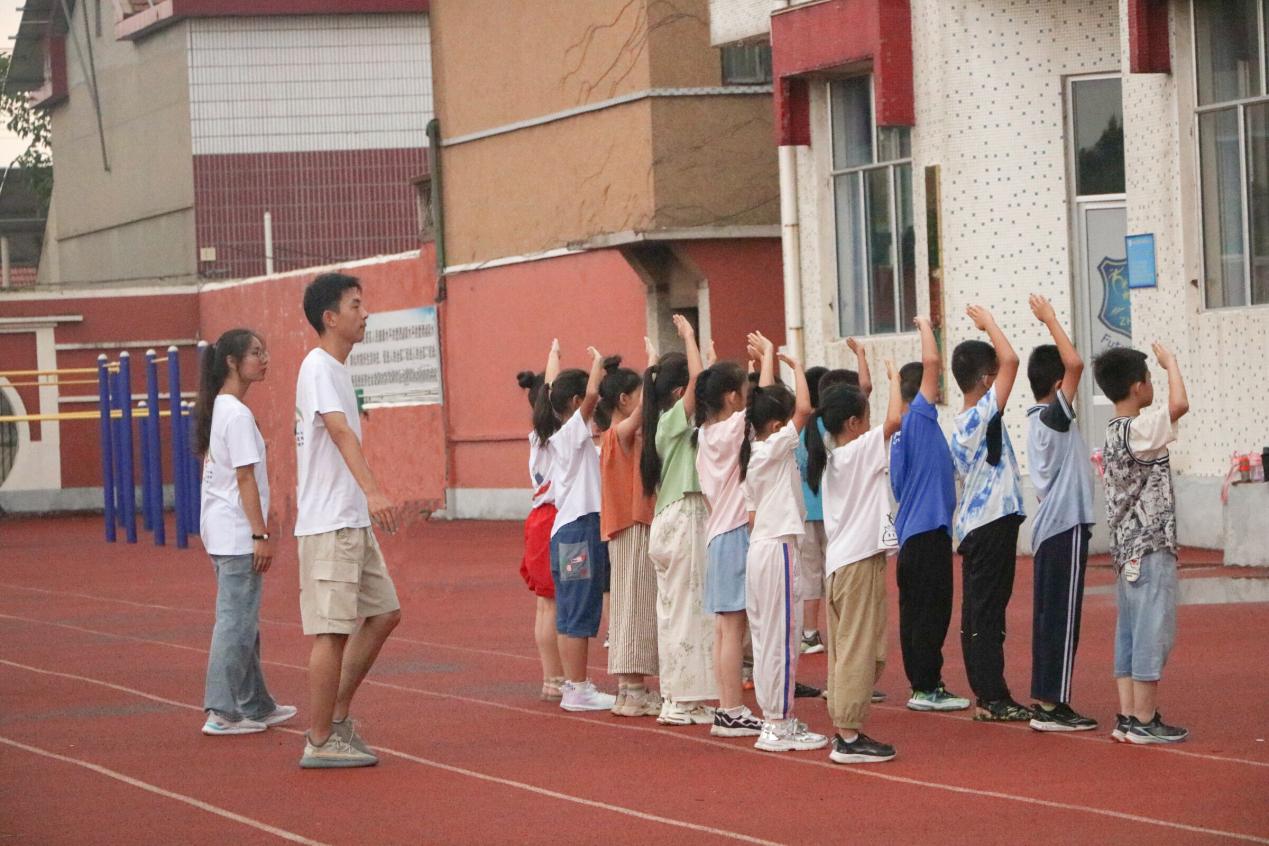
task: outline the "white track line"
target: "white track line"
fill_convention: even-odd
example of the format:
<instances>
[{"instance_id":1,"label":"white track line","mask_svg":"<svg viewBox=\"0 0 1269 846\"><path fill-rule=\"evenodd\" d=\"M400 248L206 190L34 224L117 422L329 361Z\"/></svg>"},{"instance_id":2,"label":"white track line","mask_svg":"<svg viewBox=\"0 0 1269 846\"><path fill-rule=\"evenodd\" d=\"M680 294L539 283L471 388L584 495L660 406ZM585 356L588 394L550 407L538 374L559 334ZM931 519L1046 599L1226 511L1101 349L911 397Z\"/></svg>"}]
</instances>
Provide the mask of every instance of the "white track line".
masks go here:
<instances>
[{"instance_id":1,"label":"white track line","mask_svg":"<svg viewBox=\"0 0 1269 846\"><path fill-rule=\"evenodd\" d=\"M242 815L188 796L170 791L93 763L25 744L0 735L0 743L34 754L87 769L96 773L162 797L180 802L209 813L256 829L284 840L308 846L328 846L323 843Z\"/></svg>"},{"instance_id":2,"label":"white track line","mask_svg":"<svg viewBox=\"0 0 1269 846\"><path fill-rule=\"evenodd\" d=\"M662 816L568 794L452 765L377 745L378 752L448 772L618 814L760 846L783 846L775 842L731 831ZM178 708L202 712L201 706L174 700L95 678L41 668L0 659L0 665L45 675L93 684ZM40 750L0 737L0 741L61 760L79 764L159 794L180 799L201 808L277 833L282 831L189 798L174 794L95 765ZM304 731L274 726L274 730L303 737ZM307 844L323 845L294 834L290 839Z\"/></svg>"},{"instance_id":3,"label":"white track line","mask_svg":"<svg viewBox=\"0 0 1269 846\"><path fill-rule=\"evenodd\" d=\"M194 613L213 616L215 612L202 608L177 607L82 593L61 591L0 583L0 587L59 596L68 596L137 607L184 613ZM535 656L526 656L513 653L420 640L394 634L388 643L407 643L471 653L514 658L538 663L540 659ZM1235 757L1195 752L1175 747L1156 745L1153 752L1191 758L1269 768L1269 762ZM1050 736L1060 740L1105 743L1105 735L1098 733L1074 732L1049 732ZM921 717L965 721L959 713L926 712ZM1028 725L1017 723L1001 723L994 727L999 729L1032 732ZM261 618L261 622L283 627L300 628L299 623ZM908 712L907 707L899 705L874 704L870 707L896 712ZM588 666L589 669L607 673L607 666Z\"/></svg>"},{"instance_id":4,"label":"white track line","mask_svg":"<svg viewBox=\"0 0 1269 846\"><path fill-rule=\"evenodd\" d=\"M379 687L417 694L437 699L447 699L544 718L561 719L590 726L660 735L730 751L757 755L767 760L826 768L833 772L882 780L954 793L1001 800L1111 818L1254 843L1269 844L1269 838L1209 828L1100 808L1070 804L994 791L969 788L889 774L872 769L836 765L827 761L792 755L773 756L746 745L736 745L703 737L689 735L680 730L652 728L600 719L586 719L553 710L545 711L368 679L364 683ZM206 654L206 650L179 644L99 631L67 624L0 614L0 619L12 619ZM264 664L305 671L305 666L263 660Z\"/></svg>"}]
</instances>

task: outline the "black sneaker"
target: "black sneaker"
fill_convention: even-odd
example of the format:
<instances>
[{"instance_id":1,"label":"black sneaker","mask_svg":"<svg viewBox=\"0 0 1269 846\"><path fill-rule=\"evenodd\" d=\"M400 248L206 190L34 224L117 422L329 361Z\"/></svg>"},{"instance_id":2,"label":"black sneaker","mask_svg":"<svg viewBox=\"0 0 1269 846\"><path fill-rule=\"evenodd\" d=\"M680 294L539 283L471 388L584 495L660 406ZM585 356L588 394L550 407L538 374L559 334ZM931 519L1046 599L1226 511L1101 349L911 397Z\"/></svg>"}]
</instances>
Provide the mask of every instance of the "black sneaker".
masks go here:
<instances>
[{"instance_id":1,"label":"black sneaker","mask_svg":"<svg viewBox=\"0 0 1269 846\"><path fill-rule=\"evenodd\" d=\"M1128 742L1127 735L1130 725L1130 718L1122 714L1117 713L1115 725L1111 735L1112 741L1123 743Z\"/></svg>"},{"instance_id":2,"label":"black sneaker","mask_svg":"<svg viewBox=\"0 0 1269 846\"><path fill-rule=\"evenodd\" d=\"M710 732L711 736L726 737L757 736L762 732L763 722L751 713L748 708L742 706L741 714L734 716L728 714L726 710L721 708L716 709L714 713L714 720Z\"/></svg>"},{"instance_id":3,"label":"black sneaker","mask_svg":"<svg viewBox=\"0 0 1269 846\"><path fill-rule=\"evenodd\" d=\"M881 690L874 689L871 694L870 701L875 704L885 702L887 698L887 694Z\"/></svg>"},{"instance_id":4,"label":"black sneaker","mask_svg":"<svg viewBox=\"0 0 1269 846\"><path fill-rule=\"evenodd\" d=\"M1018 722L1029 721L1033 715L1031 711L1013 700L1009 696L1001 699L988 702L981 699L977 700L974 717L976 721Z\"/></svg>"},{"instance_id":5,"label":"black sneaker","mask_svg":"<svg viewBox=\"0 0 1269 846\"><path fill-rule=\"evenodd\" d=\"M1130 717L1126 738L1128 742L1136 744L1162 744L1183 742L1188 736L1188 730L1180 727L1163 724L1161 714L1157 712L1149 723L1142 723L1134 717Z\"/></svg>"},{"instance_id":6,"label":"black sneaker","mask_svg":"<svg viewBox=\"0 0 1269 846\"><path fill-rule=\"evenodd\" d=\"M804 684L800 682L795 682L795 698L813 698L820 697L824 691L813 686Z\"/></svg>"},{"instance_id":7,"label":"black sneaker","mask_svg":"<svg viewBox=\"0 0 1269 846\"><path fill-rule=\"evenodd\" d=\"M848 743L839 734L835 734L831 742L830 761L842 764L884 762L893 759L896 754L894 747L874 740L859 731L857 738L853 741Z\"/></svg>"},{"instance_id":8,"label":"black sneaker","mask_svg":"<svg viewBox=\"0 0 1269 846\"><path fill-rule=\"evenodd\" d=\"M1032 707L1032 717L1030 721L1030 728L1039 731L1085 731L1097 729L1097 721L1083 716L1074 711L1066 703L1057 703L1052 710L1047 710L1038 704Z\"/></svg>"}]
</instances>

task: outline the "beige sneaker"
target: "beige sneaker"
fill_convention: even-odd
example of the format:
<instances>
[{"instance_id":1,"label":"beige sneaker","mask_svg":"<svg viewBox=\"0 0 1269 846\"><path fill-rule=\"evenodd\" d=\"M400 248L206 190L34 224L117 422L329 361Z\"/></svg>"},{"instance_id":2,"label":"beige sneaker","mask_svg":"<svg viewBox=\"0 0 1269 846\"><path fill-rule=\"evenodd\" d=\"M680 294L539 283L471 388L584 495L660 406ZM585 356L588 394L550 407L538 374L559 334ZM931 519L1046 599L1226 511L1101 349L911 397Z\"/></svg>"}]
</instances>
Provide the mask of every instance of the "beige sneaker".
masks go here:
<instances>
[{"instance_id":1,"label":"beige sneaker","mask_svg":"<svg viewBox=\"0 0 1269 846\"><path fill-rule=\"evenodd\" d=\"M561 685L563 681L563 677L551 677L544 679L540 698L542 701L553 702L559 702L562 697Z\"/></svg>"},{"instance_id":2,"label":"beige sneaker","mask_svg":"<svg viewBox=\"0 0 1269 846\"><path fill-rule=\"evenodd\" d=\"M350 715L340 722L332 721L331 725L332 735L337 734L354 748L364 753L377 758L374 752L364 740L356 731L356 723Z\"/></svg>"},{"instance_id":3,"label":"beige sneaker","mask_svg":"<svg viewBox=\"0 0 1269 846\"><path fill-rule=\"evenodd\" d=\"M611 713L615 715L622 715L629 695L628 686L624 684L620 684L618 690L615 701L611 709Z\"/></svg>"},{"instance_id":4,"label":"beige sneaker","mask_svg":"<svg viewBox=\"0 0 1269 846\"><path fill-rule=\"evenodd\" d=\"M624 691L624 697L613 710L614 715L626 717L658 716L662 709L662 699L657 692L646 689L632 691L628 690Z\"/></svg>"},{"instance_id":5,"label":"beige sneaker","mask_svg":"<svg viewBox=\"0 0 1269 846\"><path fill-rule=\"evenodd\" d=\"M299 764L303 768L346 768L375 766L379 759L374 755L356 748L344 737L333 731L326 742L319 746L314 744L306 732L304 753Z\"/></svg>"}]
</instances>

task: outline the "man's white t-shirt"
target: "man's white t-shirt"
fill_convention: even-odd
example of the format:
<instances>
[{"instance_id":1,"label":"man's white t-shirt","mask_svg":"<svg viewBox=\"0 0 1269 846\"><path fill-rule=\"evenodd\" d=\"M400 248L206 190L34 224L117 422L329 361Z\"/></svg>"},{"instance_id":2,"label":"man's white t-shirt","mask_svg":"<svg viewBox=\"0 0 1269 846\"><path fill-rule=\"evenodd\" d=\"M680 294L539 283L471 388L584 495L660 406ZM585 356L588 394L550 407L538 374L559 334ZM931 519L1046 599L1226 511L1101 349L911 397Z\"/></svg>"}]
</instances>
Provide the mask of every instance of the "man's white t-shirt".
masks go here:
<instances>
[{"instance_id":1,"label":"man's white t-shirt","mask_svg":"<svg viewBox=\"0 0 1269 846\"><path fill-rule=\"evenodd\" d=\"M802 491L802 478L795 454L800 442L799 431L791 421L766 439L751 445L751 455L743 485L746 508L755 514L750 540L755 541L803 535L806 511Z\"/></svg>"},{"instance_id":2,"label":"man's white t-shirt","mask_svg":"<svg viewBox=\"0 0 1269 846\"><path fill-rule=\"evenodd\" d=\"M269 504L269 489L266 458L266 446L250 409L234 396L220 393L214 401L209 446L204 460L200 515L200 534L207 554L225 556L250 555L254 550L251 525L243 509L236 470L243 467L254 466L254 476L260 499L262 515L267 519Z\"/></svg>"},{"instance_id":3,"label":"man's white t-shirt","mask_svg":"<svg viewBox=\"0 0 1269 846\"><path fill-rule=\"evenodd\" d=\"M547 446L550 451L550 474L557 510L551 533L552 537L563 527L585 515L601 511L601 483L599 455L593 443L589 425L578 410L548 439Z\"/></svg>"},{"instance_id":4,"label":"man's white t-shirt","mask_svg":"<svg viewBox=\"0 0 1269 846\"><path fill-rule=\"evenodd\" d=\"M825 530L828 542L826 557L826 576L841 568L897 546L890 515L890 504L886 474L890 451L880 424L849 443L830 450L822 483Z\"/></svg>"},{"instance_id":5,"label":"man's white t-shirt","mask_svg":"<svg viewBox=\"0 0 1269 846\"><path fill-rule=\"evenodd\" d=\"M294 532L296 537L323 533L345 528L363 528L371 525L366 497L357 483L325 426L321 414L341 411L360 442L361 424L350 373L345 365L320 348L314 348L303 360L297 380L295 431L297 454L298 511Z\"/></svg>"}]
</instances>

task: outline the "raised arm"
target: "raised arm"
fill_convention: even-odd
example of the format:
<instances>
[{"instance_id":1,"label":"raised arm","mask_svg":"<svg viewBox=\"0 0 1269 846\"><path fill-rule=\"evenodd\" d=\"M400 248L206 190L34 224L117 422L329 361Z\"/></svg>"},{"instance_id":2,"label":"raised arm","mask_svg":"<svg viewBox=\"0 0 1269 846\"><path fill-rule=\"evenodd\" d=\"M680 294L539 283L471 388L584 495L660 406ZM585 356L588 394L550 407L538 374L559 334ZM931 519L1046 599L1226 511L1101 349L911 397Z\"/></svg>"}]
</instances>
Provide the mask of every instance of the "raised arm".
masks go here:
<instances>
[{"instance_id":1,"label":"raised arm","mask_svg":"<svg viewBox=\"0 0 1269 846\"><path fill-rule=\"evenodd\" d=\"M996 352L998 363L998 371L994 382L999 410L1004 411L1015 382L1019 367L1019 359L1015 351L989 311L985 307L978 305L970 305L966 312L978 329L986 332Z\"/></svg>"},{"instance_id":2,"label":"raised arm","mask_svg":"<svg viewBox=\"0 0 1269 846\"><path fill-rule=\"evenodd\" d=\"M1047 298L1034 293L1029 296L1029 303L1034 315L1049 331L1059 352L1064 369L1061 390L1069 404L1073 404L1078 387L1084 368L1084 363L1077 350L1057 318L1054 308Z\"/></svg>"},{"instance_id":3,"label":"raised arm","mask_svg":"<svg viewBox=\"0 0 1269 846\"><path fill-rule=\"evenodd\" d=\"M711 338L703 356L703 368L708 368L717 362L717 355L714 340Z\"/></svg>"},{"instance_id":4,"label":"raised arm","mask_svg":"<svg viewBox=\"0 0 1269 846\"><path fill-rule=\"evenodd\" d=\"M585 394L579 409L583 418L588 423L591 419L599 399L599 388L604 375L603 356L594 346L587 348L588 353L592 356L592 362Z\"/></svg>"},{"instance_id":5,"label":"raised arm","mask_svg":"<svg viewBox=\"0 0 1269 846\"><path fill-rule=\"evenodd\" d=\"M349 425L343 411L321 413L325 427L353 477L367 498L370 515L376 523L392 534L396 530L397 524L394 504L380 489L366 460L358 437Z\"/></svg>"},{"instance_id":6,"label":"raised arm","mask_svg":"<svg viewBox=\"0 0 1269 846\"><path fill-rule=\"evenodd\" d=\"M860 391L868 398L871 394L873 387L866 351L864 344L855 338L847 338L847 345L856 356L857 362L857 369Z\"/></svg>"},{"instance_id":7,"label":"raised arm","mask_svg":"<svg viewBox=\"0 0 1269 846\"><path fill-rule=\"evenodd\" d=\"M774 343L759 332L754 331L747 336L747 347L752 359L760 363L759 387L768 387L775 384L775 367L776 353Z\"/></svg>"},{"instance_id":8,"label":"raised arm","mask_svg":"<svg viewBox=\"0 0 1269 846\"><path fill-rule=\"evenodd\" d=\"M644 336L645 346L645 351L647 359L647 367L650 368L656 364L659 358L659 354L655 345L649 337Z\"/></svg>"},{"instance_id":9,"label":"raised arm","mask_svg":"<svg viewBox=\"0 0 1269 846\"><path fill-rule=\"evenodd\" d=\"M898 372L893 361L886 359L885 364L889 384L887 413L883 425L883 436L887 440L900 430L902 419L902 399Z\"/></svg>"},{"instance_id":10,"label":"raised arm","mask_svg":"<svg viewBox=\"0 0 1269 846\"><path fill-rule=\"evenodd\" d=\"M1169 396L1168 398L1170 418L1174 423L1187 413L1190 407L1187 393L1178 363L1173 353L1158 342L1154 342L1152 348L1160 365L1166 370L1168 377Z\"/></svg>"},{"instance_id":11,"label":"raised arm","mask_svg":"<svg viewBox=\"0 0 1269 846\"><path fill-rule=\"evenodd\" d=\"M685 345L689 376L689 380L683 396L683 407L689 421L694 420L695 406L695 385L697 377L704 368L693 328L688 320L684 316L677 314L672 317L675 329Z\"/></svg>"},{"instance_id":12,"label":"raised arm","mask_svg":"<svg viewBox=\"0 0 1269 846\"><path fill-rule=\"evenodd\" d=\"M921 395L932 405L937 402L942 364L937 343L931 322L927 316L920 315L914 318L914 322L920 332L921 340L922 381L920 388Z\"/></svg>"},{"instance_id":13,"label":"raised arm","mask_svg":"<svg viewBox=\"0 0 1269 846\"><path fill-rule=\"evenodd\" d=\"M560 370L560 349L558 339L553 339L548 355L548 358L544 373L544 382L546 386L552 385Z\"/></svg>"},{"instance_id":14,"label":"raised arm","mask_svg":"<svg viewBox=\"0 0 1269 846\"><path fill-rule=\"evenodd\" d=\"M809 387L804 368L798 360L789 355L781 354L778 358L793 370L795 379L795 406L792 419L796 429L801 432L814 410L811 404Z\"/></svg>"}]
</instances>

